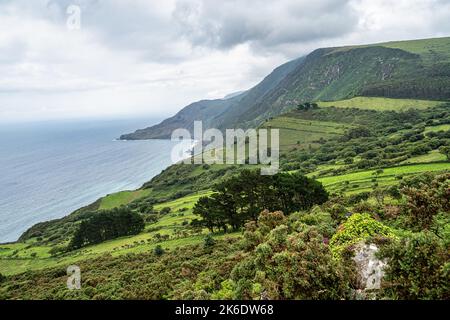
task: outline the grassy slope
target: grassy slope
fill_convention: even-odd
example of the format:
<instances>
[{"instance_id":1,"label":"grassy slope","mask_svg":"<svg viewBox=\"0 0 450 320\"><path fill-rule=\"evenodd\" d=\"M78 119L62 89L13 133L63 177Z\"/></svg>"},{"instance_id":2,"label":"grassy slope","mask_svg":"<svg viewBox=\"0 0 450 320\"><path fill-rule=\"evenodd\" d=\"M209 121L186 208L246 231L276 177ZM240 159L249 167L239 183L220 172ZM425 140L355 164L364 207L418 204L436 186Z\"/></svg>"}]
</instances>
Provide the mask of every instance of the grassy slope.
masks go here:
<instances>
[{"instance_id":1,"label":"grassy slope","mask_svg":"<svg viewBox=\"0 0 450 320\"><path fill-rule=\"evenodd\" d=\"M449 51L450 53L450 37L446 37L444 38L436 38L419 40L390 42L382 44L385 47L404 50L412 53L419 54L423 58L425 63L431 63L438 58L442 61L449 62L450 60Z\"/></svg>"},{"instance_id":2,"label":"grassy slope","mask_svg":"<svg viewBox=\"0 0 450 320\"><path fill-rule=\"evenodd\" d=\"M195 217L192 213L192 209L199 197L207 195L208 191L185 197L169 202L156 205L155 209L159 210L164 207L171 207L171 212L163 217L157 222L153 224L147 224L144 232L135 236L125 237L112 240L75 251L63 256L57 257L52 257L49 253L51 247L47 246L29 247L34 242L31 240L24 243L5 244L0 246L0 273L8 275L20 273L30 270L34 270L61 265L69 265L77 261L98 256L104 254L121 255L131 253L149 252L158 244L167 249L172 249L176 247L192 244L201 243L208 231L204 230L200 234L189 233L183 234L183 221L190 221ZM165 235L169 235L171 239L158 242L154 239L156 234ZM239 233L226 235L216 234L216 238L239 236ZM32 257L32 253L36 253L36 257ZM183 208L185 211L180 212ZM13 255L16 250L17 254ZM126 202L118 204L126 204Z\"/></svg>"},{"instance_id":3,"label":"grassy slope","mask_svg":"<svg viewBox=\"0 0 450 320\"><path fill-rule=\"evenodd\" d=\"M320 121L306 120L284 116L280 116L265 123L262 127L265 128L276 128L280 129L280 150L283 151L289 148L296 147L307 147L310 145L314 146L319 139L323 138L325 140L343 135L345 131L352 127L341 123Z\"/></svg>"},{"instance_id":4,"label":"grassy slope","mask_svg":"<svg viewBox=\"0 0 450 320\"><path fill-rule=\"evenodd\" d=\"M425 129L425 133L429 132L433 132L446 131L450 130L450 124L446 124L442 125L426 127Z\"/></svg>"},{"instance_id":5,"label":"grassy slope","mask_svg":"<svg viewBox=\"0 0 450 320\"><path fill-rule=\"evenodd\" d=\"M421 39L415 40L401 41L397 41L375 44L355 46L347 46L335 48L334 52L341 52L348 51L353 49L362 48L367 48L377 46L394 49L398 49L406 51L411 53L420 55L426 64L435 62L433 61L438 57L443 61L450 61L450 37L443 37L439 38Z\"/></svg>"},{"instance_id":6,"label":"grassy slope","mask_svg":"<svg viewBox=\"0 0 450 320\"><path fill-rule=\"evenodd\" d=\"M351 173L337 176L323 177L319 178L318 180L323 183L329 191L340 191L344 190L347 181L349 184L348 191L352 192L370 190L373 184L372 179L376 179L380 186L395 184L399 176L405 177L409 175L426 172L450 170L450 162L445 162L443 163L433 163L409 165L387 168L383 169L383 173L377 175L375 170L370 170Z\"/></svg>"},{"instance_id":7,"label":"grassy slope","mask_svg":"<svg viewBox=\"0 0 450 320\"><path fill-rule=\"evenodd\" d=\"M437 150L433 150L427 154L414 157L411 158L402 162L401 164L413 164L424 163L441 162L445 162L447 159L445 155L441 153Z\"/></svg>"},{"instance_id":8,"label":"grassy slope","mask_svg":"<svg viewBox=\"0 0 450 320\"><path fill-rule=\"evenodd\" d=\"M129 203L140 198L150 195L151 190L147 189L142 189L138 190L130 191L125 191L112 194L105 197L101 199L101 204L100 202L99 210L106 210L121 206Z\"/></svg>"},{"instance_id":9,"label":"grassy slope","mask_svg":"<svg viewBox=\"0 0 450 320\"><path fill-rule=\"evenodd\" d=\"M355 97L355 98L344 100L339 101L319 102L319 106L324 107L329 107L333 106L343 108L355 108L371 110L384 110L401 111L406 110L412 108L421 109L425 109L442 104L442 102L436 101L423 100L409 99L395 99L376 97Z\"/></svg>"}]
</instances>

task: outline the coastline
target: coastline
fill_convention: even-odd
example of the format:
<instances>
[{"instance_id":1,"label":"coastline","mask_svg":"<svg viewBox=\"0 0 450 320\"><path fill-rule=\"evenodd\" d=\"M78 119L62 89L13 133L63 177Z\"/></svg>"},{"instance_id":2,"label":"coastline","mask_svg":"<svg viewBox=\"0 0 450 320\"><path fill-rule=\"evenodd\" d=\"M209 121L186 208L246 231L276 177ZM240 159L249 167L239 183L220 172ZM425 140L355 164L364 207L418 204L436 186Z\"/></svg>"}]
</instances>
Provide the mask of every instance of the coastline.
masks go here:
<instances>
[{"instance_id":1,"label":"coastline","mask_svg":"<svg viewBox=\"0 0 450 320\"><path fill-rule=\"evenodd\" d=\"M15 241L0 242L0 245L5 245L18 243L23 236L31 229L40 224L59 220L67 217L86 208L93 206L104 198L118 193L130 191L131 192L141 190L143 186L159 175L161 173L157 173L151 177L137 188L125 189L105 194L95 200L85 205L82 205L78 208L66 214L59 218L40 221L34 224L29 227L23 232L20 235ZM184 160L193 156L194 148L199 142L195 140L189 141L189 145L185 152L183 157L178 161L180 162ZM161 171L165 170L171 166L176 163L172 163L167 166L161 169ZM129 142L128 140L115 139L112 141L120 141ZM170 139L147 139L150 140L162 140L171 141Z\"/></svg>"}]
</instances>

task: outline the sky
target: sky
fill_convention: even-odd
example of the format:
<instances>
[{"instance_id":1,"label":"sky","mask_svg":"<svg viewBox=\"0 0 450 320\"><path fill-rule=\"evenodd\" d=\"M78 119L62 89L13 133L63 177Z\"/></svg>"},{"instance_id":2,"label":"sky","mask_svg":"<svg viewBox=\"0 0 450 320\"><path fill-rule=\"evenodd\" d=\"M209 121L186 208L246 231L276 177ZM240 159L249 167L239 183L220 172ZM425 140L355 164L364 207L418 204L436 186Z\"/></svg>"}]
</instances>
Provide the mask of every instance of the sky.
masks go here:
<instances>
[{"instance_id":1,"label":"sky","mask_svg":"<svg viewBox=\"0 0 450 320\"><path fill-rule=\"evenodd\" d=\"M10 122L61 119L130 117L142 116L163 118L172 115L190 103L198 100L221 98L230 93L250 89L280 64L307 54L317 48L324 47L446 36L450 36L450 1L444 0L252 0L0 0L0 122Z\"/></svg>"}]
</instances>

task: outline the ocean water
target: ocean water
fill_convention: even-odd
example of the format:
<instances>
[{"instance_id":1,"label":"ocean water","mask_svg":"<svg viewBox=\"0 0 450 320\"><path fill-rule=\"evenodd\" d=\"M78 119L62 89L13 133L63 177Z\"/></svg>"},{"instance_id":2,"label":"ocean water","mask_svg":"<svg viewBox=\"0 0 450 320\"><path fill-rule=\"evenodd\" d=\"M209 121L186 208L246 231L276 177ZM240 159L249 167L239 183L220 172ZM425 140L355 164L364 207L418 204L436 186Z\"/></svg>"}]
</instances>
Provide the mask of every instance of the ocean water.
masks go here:
<instances>
[{"instance_id":1,"label":"ocean water","mask_svg":"<svg viewBox=\"0 0 450 320\"><path fill-rule=\"evenodd\" d=\"M0 243L15 241L23 232L36 223L63 217L81 207L89 204L101 197L114 192L136 189L171 164L171 149L177 143L167 140L132 141L115 141L122 134L156 123L156 120L115 120L109 121L52 122L27 124L0 124Z\"/></svg>"}]
</instances>

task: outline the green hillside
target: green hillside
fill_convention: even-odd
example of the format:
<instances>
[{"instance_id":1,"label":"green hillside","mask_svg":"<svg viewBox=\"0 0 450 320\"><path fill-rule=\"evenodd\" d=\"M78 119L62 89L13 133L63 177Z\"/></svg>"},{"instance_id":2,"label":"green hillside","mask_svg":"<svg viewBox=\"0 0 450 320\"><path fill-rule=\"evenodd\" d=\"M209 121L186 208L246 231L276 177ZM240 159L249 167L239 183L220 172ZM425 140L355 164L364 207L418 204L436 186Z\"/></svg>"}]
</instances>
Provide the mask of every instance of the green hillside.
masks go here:
<instances>
[{"instance_id":1,"label":"green hillside","mask_svg":"<svg viewBox=\"0 0 450 320\"><path fill-rule=\"evenodd\" d=\"M280 149L283 151L294 148L305 148L314 147L318 145L322 139L326 139L335 138L343 135L351 126L347 124L325 121L318 121L301 119L292 117L281 116L266 122L262 126L262 128L276 128L280 130Z\"/></svg>"},{"instance_id":2,"label":"green hillside","mask_svg":"<svg viewBox=\"0 0 450 320\"><path fill-rule=\"evenodd\" d=\"M280 129L280 174L268 177L255 172L261 166L241 165L174 164L136 190L111 194L61 219L40 223L27 230L16 243L0 244L0 299L262 299L355 299L355 291L361 284L355 277L355 267L346 255L359 243L375 243L390 266L381 289L365 299L448 299L448 246L450 242L448 195L450 179L450 102L439 100L448 97L446 68L449 38L353 47L321 49L302 59L279 68L258 87L233 97L232 105L227 99L195 104L162 124L126 138L149 138L169 132L172 127L181 124L189 126L194 117L203 116L212 125L224 126L257 125L261 128ZM142 228L132 235L100 239L96 242L82 242L79 248L70 245L80 230L97 216L109 216L118 208L138 218ZM83 289L74 293L65 289L66 267L74 263L83 269ZM416 270L427 269L426 278ZM202 112L213 105L219 109ZM102 232L91 226L92 234ZM107 231L113 230L117 225L109 225Z\"/></svg>"},{"instance_id":3,"label":"green hillside","mask_svg":"<svg viewBox=\"0 0 450 320\"><path fill-rule=\"evenodd\" d=\"M438 106L443 104L443 102L439 101L420 100L414 99L394 99L378 97L356 97L344 100L336 101L318 101L319 106L324 107L328 107L333 106L343 108L355 108L362 109L384 111L382 110L403 111L411 108L418 109L424 109L429 108L434 106Z\"/></svg>"},{"instance_id":4,"label":"green hillside","mask_svg":"<svg viewBox=\"0 0 450 320\"><path fill-rule=\"evenodd\" d=\"M202 120L205 128L216 128L223 129L241 127L257 127L267 119L277 116L293 109L299 104L309 101L332 101L350 99L356 97L375 97L417 100L417 108L425 105L418 100L450 100L450 38L443 38L393 42L369 45L319 49L302 58L291 61L276 69L255 87L233 98L209 101L201 101L188 106L174 116L155 126L137 131L133 134L124 135L122 139L136 139L169 138L174 128L185 128L192 130L193 120ZM400 105L406 106L415 101L404 100ZM389 107L386 103L385 108L394 108L393 104Z\"/></svg>"}]
</instances>

